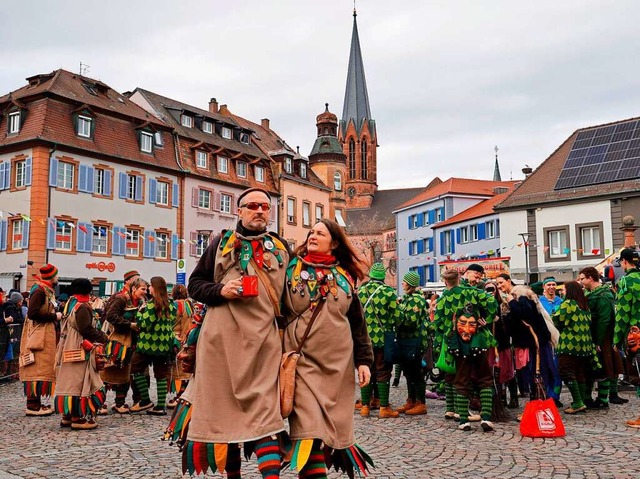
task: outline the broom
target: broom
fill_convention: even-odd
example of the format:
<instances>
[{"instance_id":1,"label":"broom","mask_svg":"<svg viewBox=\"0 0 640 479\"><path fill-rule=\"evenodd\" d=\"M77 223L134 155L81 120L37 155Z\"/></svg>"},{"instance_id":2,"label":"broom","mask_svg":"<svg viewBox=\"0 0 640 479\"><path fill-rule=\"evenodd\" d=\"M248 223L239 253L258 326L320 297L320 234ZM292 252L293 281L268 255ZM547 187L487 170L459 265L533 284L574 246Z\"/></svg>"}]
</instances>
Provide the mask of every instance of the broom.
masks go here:
<instances>
[{"instance_id":1,"label":"broom","mask_svg":"<svg viewBox=\"0 0 640 479\"><path fill-rule=\"evenodd\" d=\"M509 415L502 402L501 391L502 387L499 380L500 378L500 369L499 354L497 346L494 346L494 353L495 359L492 366L493 378L492 388L493 394L491 419L495 422L505 422L510 419ZM493 334L495 339L495 320L492 325Z\"/></svg>"}]
</instances>

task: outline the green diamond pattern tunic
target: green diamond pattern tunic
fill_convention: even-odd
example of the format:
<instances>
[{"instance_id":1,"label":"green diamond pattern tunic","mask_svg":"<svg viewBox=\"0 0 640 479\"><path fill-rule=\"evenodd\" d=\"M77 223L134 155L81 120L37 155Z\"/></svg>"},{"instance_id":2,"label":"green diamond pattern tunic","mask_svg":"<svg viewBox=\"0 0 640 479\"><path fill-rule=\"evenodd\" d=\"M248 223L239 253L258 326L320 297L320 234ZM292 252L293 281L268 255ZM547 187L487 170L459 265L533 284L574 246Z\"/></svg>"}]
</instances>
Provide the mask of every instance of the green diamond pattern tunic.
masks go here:
<instances>
[{"instance_id":1,"label":"green diamond pattern tunic","mask_svg":"<svg viewBox=\"0 0 640 479\"><path fill-rule=\"evenodd\" d=\"M592 356L594 349L590 328L591 324L591 312L580 309L578 303L574 300L565 299L553 316L553 321L560 332L560 336L556 351L559 355L563 354L573 356Z\"/></svg>"},{"instance_id":2,"label":"green diamond pattern tunic","mask_svg":"<svg viewBox=\"0 0 640 479\"><path fill-rule=\"evenodd\" d=\"M371 339L373 348L384 348L384 331L392 331L399 318L399 311L397 305L397 295L395 289L377 280L370 280L358 289L358 296L364 308L364 314L367 325L369 335Z\"/></svg>"},{"instance_id":3,"label":"green diamond pattern tunic","mask_svg":"<svg viewBox=\"0 0 640 479\"><path fill-rule=\"evenodd\" d=\"M640 271L637 269L631 269L618 282L618 291L616 301L616 317L614 335L614 344L619 346L625 344L628 333L632 326L640 324Z\"/></svg>"},{"instance_id":4,"label":"green diamond pattern tunic","mask_svg":"<svg viewBox=\"0 0 640 479\"><path fill-rule=\"evenodd\" d=\"M174 338L173 326L176 318L176 308L173 303L169 303L169 313L162 317L157 317L155 306L153 302L149 302L142 311L138 313L137 320L140 330L139 338L136 346L136 350L143 354L151 356L167 356L169 353L173 344Z\"/></svg>"}]
</instances>

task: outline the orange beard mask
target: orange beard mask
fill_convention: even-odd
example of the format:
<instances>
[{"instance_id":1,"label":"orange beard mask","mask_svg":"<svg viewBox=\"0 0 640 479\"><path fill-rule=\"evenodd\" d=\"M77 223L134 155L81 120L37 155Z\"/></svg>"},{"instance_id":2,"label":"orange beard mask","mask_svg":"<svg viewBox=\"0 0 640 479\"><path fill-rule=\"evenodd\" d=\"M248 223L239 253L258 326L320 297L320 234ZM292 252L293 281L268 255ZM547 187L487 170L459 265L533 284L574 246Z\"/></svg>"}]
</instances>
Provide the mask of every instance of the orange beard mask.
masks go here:
<instances>
[{"instance_id":1,"label":"orange beard mask","mask_svg":"<svg viewBox=\"0 0 640 479\"><path fill-rule=\"evenodd\" d=\"M640 327L636 326L632 326L629 331L627 339L628 350L632 353L638 353L640 350Z\"/></svg>"},{"instance_id":2,"label":"orange beard mask","mask_svg":"<svg viewBox=\"0 0 640 479\"><path fill-rule=\"evenodd\" d=\"M478 324L476 318L462 315L457 318L457 323L456 323L458 335L459 335L462 341L467 343L470 342L473 336L477 331Z\"/></svg>"}]
</instances>

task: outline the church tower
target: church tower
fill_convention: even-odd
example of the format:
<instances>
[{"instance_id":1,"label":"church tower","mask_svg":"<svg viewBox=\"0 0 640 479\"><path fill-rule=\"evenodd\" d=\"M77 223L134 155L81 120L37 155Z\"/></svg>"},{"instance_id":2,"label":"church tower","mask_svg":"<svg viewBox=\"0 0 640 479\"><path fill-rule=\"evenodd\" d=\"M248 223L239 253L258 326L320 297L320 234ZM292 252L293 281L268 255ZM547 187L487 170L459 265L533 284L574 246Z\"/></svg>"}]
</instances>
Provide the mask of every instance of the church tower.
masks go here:
<instances>
[{"instance_id":1,"label":"church tower","mask_svg":"<svg viewBox=\"0 0 640 479\"><path fill-rule=\"evenodd\" d=\"M324 112L317 116L317 138L309 155L309 165L314 173L332 190L329 199L330 212L328 217L335 220L341 226L345 226L347 205L345 191L346 193L346 159L337 136L338 124L337 116L328 110L328 103L326 103Z\"/></svg>"},{"instance_id":2,"label":"church tower","mask_svg":"<svg viewBox=\"0 0 640 479\"><path fill-rule=\"evenodd\" d=\"M340 122L338 135L346 161L347 176L346 183L347 208L370 208L377 187L377 139L376 126L371 114L356 19L357 14L354 8L353 28L342 118Z\"/></svg>"}]
</instances>

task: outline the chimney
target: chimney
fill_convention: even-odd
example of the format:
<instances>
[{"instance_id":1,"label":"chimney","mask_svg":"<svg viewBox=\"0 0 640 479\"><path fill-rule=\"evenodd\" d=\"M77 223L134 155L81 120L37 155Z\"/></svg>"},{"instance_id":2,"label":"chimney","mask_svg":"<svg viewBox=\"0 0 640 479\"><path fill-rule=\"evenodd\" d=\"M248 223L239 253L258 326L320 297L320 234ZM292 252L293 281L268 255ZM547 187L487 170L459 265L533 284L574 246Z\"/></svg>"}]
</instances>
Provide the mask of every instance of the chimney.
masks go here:
<instances>
[{"instance_id":1,"label":"chimney","mask_svg":"<svg viewBox=\"0 0 640 479\"><path fill-rule=\"evenodd\" d=\"M265 129L270 129L269 119L268 118L264 118L262 119L261 120L261 126Z\"/></svg>"},{"instance_id":2,"label":"chimney","mask_svg":"<svg viewBox=\"0 0 640 479\"><path fill-rule=\"evenodd\" d=\"M209 104L209 112L212 113L218 113L219 109L219 106L216 98L211 98Z\"/></svg>"},{"instance_id":3,"label":"chimney","mask_svg":"<svg viewBox=\"0 0 640 479\"><path fill-rule=\"evenodd\" d=\"M219 113L224 115L228 115L229 113L228 108L226 104L222 104L224 105L220 105L219 109Z\"/></svg>"}]
</instances>

